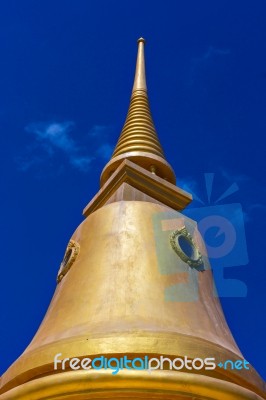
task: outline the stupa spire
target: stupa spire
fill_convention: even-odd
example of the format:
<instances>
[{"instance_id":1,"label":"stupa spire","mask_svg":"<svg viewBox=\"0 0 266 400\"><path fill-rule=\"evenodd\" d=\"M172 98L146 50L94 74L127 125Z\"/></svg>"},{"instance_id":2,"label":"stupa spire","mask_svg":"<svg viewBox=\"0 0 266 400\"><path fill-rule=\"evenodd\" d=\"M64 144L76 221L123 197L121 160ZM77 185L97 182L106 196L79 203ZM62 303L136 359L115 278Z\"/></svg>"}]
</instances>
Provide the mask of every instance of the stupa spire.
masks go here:
<instances>
[{"instance_id":1,"label":"stupa spire","mask_svg":"<svg viewBox=\"0 0 266 400\"><path fill-rule=\"evenodd\" d=\"M145 65L145 57L144 53L145 39L141 38L138 41L138 50L134 83L128 112L125 123L123 127L118 141L111 159L103 171L101 179L102 186L124 159L128 159L142 167L175 184L175 176L171 167L166 161L162 147L158 138L151 112L147 92Z\"/></svg>"},{"instance_id":2,"label":"stupa spire","mask_svg":"<svg viewBox=\"0 0 266 400\"><path fill-rule=\"evenodd\" d=\"M143 151L158 155L159 156L164 158L164 154L156 132L151 113L147 93L144 50L145 40L141 37L138 41L138 53L137 57L135 77L130 104L126 120L112 158L124 153L131 151Z\"/></svg>"},{"instance_id":3,"label":"stupa spire","mask_svg":"<svg viewBox=\"0 0 266 400\"><path fill-rule=\"evenodd\" d=\"M138 90L142 90L147 91L146 79L145 64L145 59L144 50L145 42L146 42L144 38L139 38L137 42L138 44L138 52L136 66L135 76L133 88L132 92L134 93L134 91Z\"/></svg>"}]
</instances>

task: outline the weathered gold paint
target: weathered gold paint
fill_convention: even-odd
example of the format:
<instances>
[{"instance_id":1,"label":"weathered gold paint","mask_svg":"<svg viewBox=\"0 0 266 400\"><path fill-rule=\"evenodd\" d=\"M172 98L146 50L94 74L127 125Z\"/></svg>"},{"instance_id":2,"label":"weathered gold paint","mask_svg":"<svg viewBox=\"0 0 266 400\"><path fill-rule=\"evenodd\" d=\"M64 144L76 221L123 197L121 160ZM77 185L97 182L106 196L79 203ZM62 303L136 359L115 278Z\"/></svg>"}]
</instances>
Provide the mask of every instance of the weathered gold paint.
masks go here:
<instances>
[{"instance_id":1,"label":"weathered gold paint","mask_svg":"<svg viewBox=\"0 0 266 400\"><path fill-rule=\"evenodd\" d=\"M146 371L121 371L115 376L108 370L94 371L55 371L53 365L54 355L62 352L62 358L105 356L110 357L127 355L132 358L146 355L153 356L201 358L214 357L219 361L244 359L225 321L219 300L213 289L213 279L204 244L194 222L168 205L173 204L175 209L180 209L192 199L187 193L180 191L170 182L166 182L156 175L158 164L153 172L147 166L151 157L164 158L151 153L139 163L138 157L128 162L125 153L116 165L117 170L104 185L102 189L85 210L86 218L70 239L79 245L79 252L73 264L59 282L47 313L38 331L26 350L1 378L0 400L25 400L58 399L71 400L119 398L130 399L143 398L191 400L200 399L233 400L250 399L257 400L266 399L264 382L252 367L248 370L202 370L197 372L158 370L150 374ZM200 272L190 267L174 252L170 242L171 232L184 227L190 232L204 260L205 272ZM122 193L116 202L115 194L125 183L140 193L143 186L143 199L138 193L139 201L132 198L125 200ZM182 283L191 297L190 301L176 301L175 296L179 291ZM142 72L137 77L137 85L144 85L143 67L137 66ZM172 200L173 194L177 196L176 202ZM106 203L112 197L112 203Z\"/></svg>"}]
</instances>

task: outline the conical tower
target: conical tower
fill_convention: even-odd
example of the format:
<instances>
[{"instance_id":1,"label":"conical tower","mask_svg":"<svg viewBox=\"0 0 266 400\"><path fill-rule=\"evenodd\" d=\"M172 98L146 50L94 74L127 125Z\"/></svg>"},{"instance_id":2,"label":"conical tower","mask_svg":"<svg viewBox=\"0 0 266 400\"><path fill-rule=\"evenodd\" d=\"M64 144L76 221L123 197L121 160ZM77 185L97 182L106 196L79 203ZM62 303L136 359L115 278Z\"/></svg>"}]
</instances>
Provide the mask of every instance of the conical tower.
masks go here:
<instances>
[{"instance_id":1,"label":"conical tower","mask_svg":"<svg viewBox=\"0 0 266 400\"><path fill-rule=\"evenodd\" d=\"M264 383L258 374L244 359L234 340L223 314L219 300L215 293L212 274L204 244L195 222L180 213L192 199L191 195L175 186L174 172L166 160L156 133L149 106L145 78L144 51L144 39L139 39L135 80L128 115L113 155L103 171L101 178L101 189L84 210L85 219L71 237L58 273L56 290L43 322L27 349L1 378L0 400L83 399L191 399L215 399L219 400L266 399Z\"/></svg>"},{"instance_id":2,"label":"conical tower","mask_svg":"<svg viewBox=\"0 0 266 400\"><path fill-rule=\"evenodd\" d=\"M113 154L112 158L103 170L101 178L101 184L104 184L106 181L117 168L120 163L125 159L130 160L139 165L153 172L172 183L175 184L175 176L171 167L166 161L163 150L159 141L151 114L147 92L144 51L145 40L141 37L138 41L138 51L135 76L130 104L126 120Z\"/></svg>"}]
</instances>

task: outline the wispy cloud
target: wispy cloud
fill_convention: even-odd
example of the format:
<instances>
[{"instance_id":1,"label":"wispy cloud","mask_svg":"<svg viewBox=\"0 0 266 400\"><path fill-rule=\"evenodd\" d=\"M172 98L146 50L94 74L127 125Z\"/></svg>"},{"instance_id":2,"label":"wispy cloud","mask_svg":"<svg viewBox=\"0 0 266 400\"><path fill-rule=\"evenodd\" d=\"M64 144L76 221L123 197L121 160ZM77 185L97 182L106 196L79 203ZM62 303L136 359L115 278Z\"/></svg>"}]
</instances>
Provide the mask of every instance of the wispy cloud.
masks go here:
<instances>
[{"instance_id":1,"label":"wispy cloud","mask_svg":"<svg viewBox=\"0 0 266 400\"><path fill-rule=\"evenodd\" d=\"M245 220L245 222L252 222L257 218L262 218L262 217L266 211L266 205L261 203L256 203L252 204L248 204L246 207L244 212L243 212Z\"/></svg>"},{"instance_id":2,"label":"wispy cloud","mask_svg":"<svg viewBox=\"0 0 266 400\"><path fill-rule=\"evenodd\" d=\"M73 128L75 124L71 121L67 121L62 123L55 122L49 123L43 123L41 122L29 124L25 129L28 132L34 134L37 140L41 142L48 143L57 148L67 153L72 152L76 150L76 146L74 140L68 135Z\"/></svg>"},{"instance_id":3,"label":"wispy cloud","mask_svg":"<svg viewBox=\"0 0 266 400\"><path fill-rule=\"evenodd\" d=\"M197 58L193 59L198 62L203 62L212 58L216 56L226 56L230 54L231 53L230 49L226 49L218 48L210 45L206 51L202 53L202 55Z\"/></svg>"},{"instance_id":4,"label":"wispy cloud","mask_svg":"<svg viewBox=\"0 0 266 400\"><path fill-rule=\"evenodd\" d=\"M247 175L239 173L233 173L233 172L228 170L224 168L220 168L220 172L224 179L225 178L228 182L232 182L233 181L237 183L243 182L247 182L251 180L251 178Z\"/></svg>"},{"instance_id":5,"label":"wispy cloud","mask_svg":"<svg viewBox=\"0 0 266 400\"><path fill-rule=\"evenodd\" d=\"M177 185L183 189L186 190L197 190L198 186L198 185L197 181L193 178L192 177L188 177L186 178L177 178Z\"/></svg>"},{"instance_id":6,"label":"wispy cloud","mask_svg":"<svg viewBox=\"0 0 266 400\"><path fill-rule=\"evenodd\" d=\"M94 125L89 131L89 136L96 137L100 137L105 136L108 130L110 130L110 127L103 125Z\"/></svg>"},{"instance_id":7,"label":"wispy cloud","mask_svg":"<svg viewBox=\"0 0 266 400\"><path fill-rule=\"evenodd\" d=\"M37 122L31 123L24 128L26 132L33 136L34 140L29 144L24 155L17 158L17 163L20 170L24 172L35 167L40 167L48 164L48 162L61 160L61 163L66 163L72 167L81 171L85 172L89 170L93 161L97 158L107 160L111 155L113 147L108 140L108 127L101 125L96 125L89 131L90 143L90 153L84 145L80 145L77 141L73 139L73 132L75 129L75 123L72 121L65 121L61 122L55 121L51 122ZM91 141L93 136L93 144ZM58 156L60 152L61 157Z\"/></svg>"},{"instance_id":8,"label":"wispy cloud","mask_svg":"<svg viewBox=\"0 0 266 400\"><path fill-rule=\"evenodd\" d=\"M193 195L193 199L200 203L205 205L210 204L215 204L219 203L239 190L238 182L243 184L250 181L250 177L244 174L234 173L224 168L219 169L220 174L230 185L223 190L222 193L216 193L213 199L213 186L218 187L220 181L216 179L220 176L213 173L204 173L205 183L205 189L201 186L199 186L197 181L194 178L190 177L181 180L177 180L178 187L179 186ZM206 190L206 194L204 193Z\"/></svg>"},{"instance_id":9,"label":"wispy cloud","mask_svg":"<svg viewBox=\"0 0 266 400\"><path fill-rule=\"evenodd\" d=\"M89 140L91 143L92 139L96 146L96 155L105 161L109 159L110 159L114 149L114 145L110 143L110 135L114 129L110 126L99 125L95 125L89 130L88 134Z\"/></svg>"},{"instance_id":10,"label":"wispy cloud","mask_svg":"<svg viewBox=\"0 0 266 400\"><path fill-rule=\"evenodd\" d=\"M113 152L113 146L107 143L101 145L97 151L97 154L104 159L107 160L110 158Z\"/></svg>"},{"instance_id":11,"label":"wispy cloud","mask_svg":"<svg viewBox=\"0 0 266 400\"><path fill-rule=\"evenodd\" d=\"M188 82L190 86L197 81L198 74L206 74L215 64L215 68L217 68L217 62L223 57L229 56L231 54L231 50L227 48L220 48L210 45L203 53L198 56L191 59L189 71L189 78Z\"/></svg>"},{"instance_id":12,"label":"wispy cloud","mask_svg":"<svg viewBox=\"0 0 266 400\"><path fill-rule=\"evenodd\" d=\"M27 172L31 167L39 165L42 163L42 158L37 156L25 157L24 157L21 156L16 158L16 161L20 170L23 172Z\"/></svg>"},{"instance_id":13,"label":"wispy cloud","mask_svg":"<svg viewBox=\"0 0 266 400\"><path fill-rule=\"evenodd\" d=\"M90 168L91 164L91 162L96 158L87 156L82 156L78 155L80 156L71 156L70 160L70 164L74 167L81 171L86 171Z\"/></svg>"},{"instance_id":14,"label":"wispy cloud","mask_svg":"<svg viewBox=\"0 0 266 400\"><path fill-rule=\"evenodd\" d=\"M193 198L193 199L202 204L204 204L204 203L198 195L196 194L199 190L198 184L195 179L194 179L190 177L184 179L177 179L177 186L183 189L189 193L192 194Z\"/></svg>"}]
</instances>

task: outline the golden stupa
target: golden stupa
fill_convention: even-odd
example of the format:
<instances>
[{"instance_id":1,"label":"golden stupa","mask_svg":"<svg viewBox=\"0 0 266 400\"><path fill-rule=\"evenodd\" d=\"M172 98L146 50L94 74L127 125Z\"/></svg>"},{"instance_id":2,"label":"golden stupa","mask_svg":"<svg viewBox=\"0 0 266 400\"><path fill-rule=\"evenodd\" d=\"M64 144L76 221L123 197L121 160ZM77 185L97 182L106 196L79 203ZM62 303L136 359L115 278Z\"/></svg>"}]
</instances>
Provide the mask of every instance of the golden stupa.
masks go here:
<instances>
[{"instance_id":1,"label":"golden stupa","mask_svg":"<svg viewBox=\"0 0 266 400\"><path fill-rule=\"evenodd\" d=\"M0 400L122 399L217 399L221 400L266 399L264 382L256 372L245 360L237 346L225 320L218 297L215 293L212 274L204 244L195 222L180 213L192 200L191 195L175 186L175 174L166 160L153 123L148 101L145 74L144 41L141 37L138 41L138 53L135 79L127 118L111 160L105 167L101 176L101 188L84 210L85 220L77 229L70 240L58 273L56 290L43 322L29 346L0 379ZM102 356L109 360L124 359L141 366L141 360L153 359L151 370L123 367L115 374L111 368L79 368L78 362L85 364L97 357L101 365ZM210 369L210 358L216 362ZM160 369L156 359L161 361Z\"/></svg>"}]
</instances>

